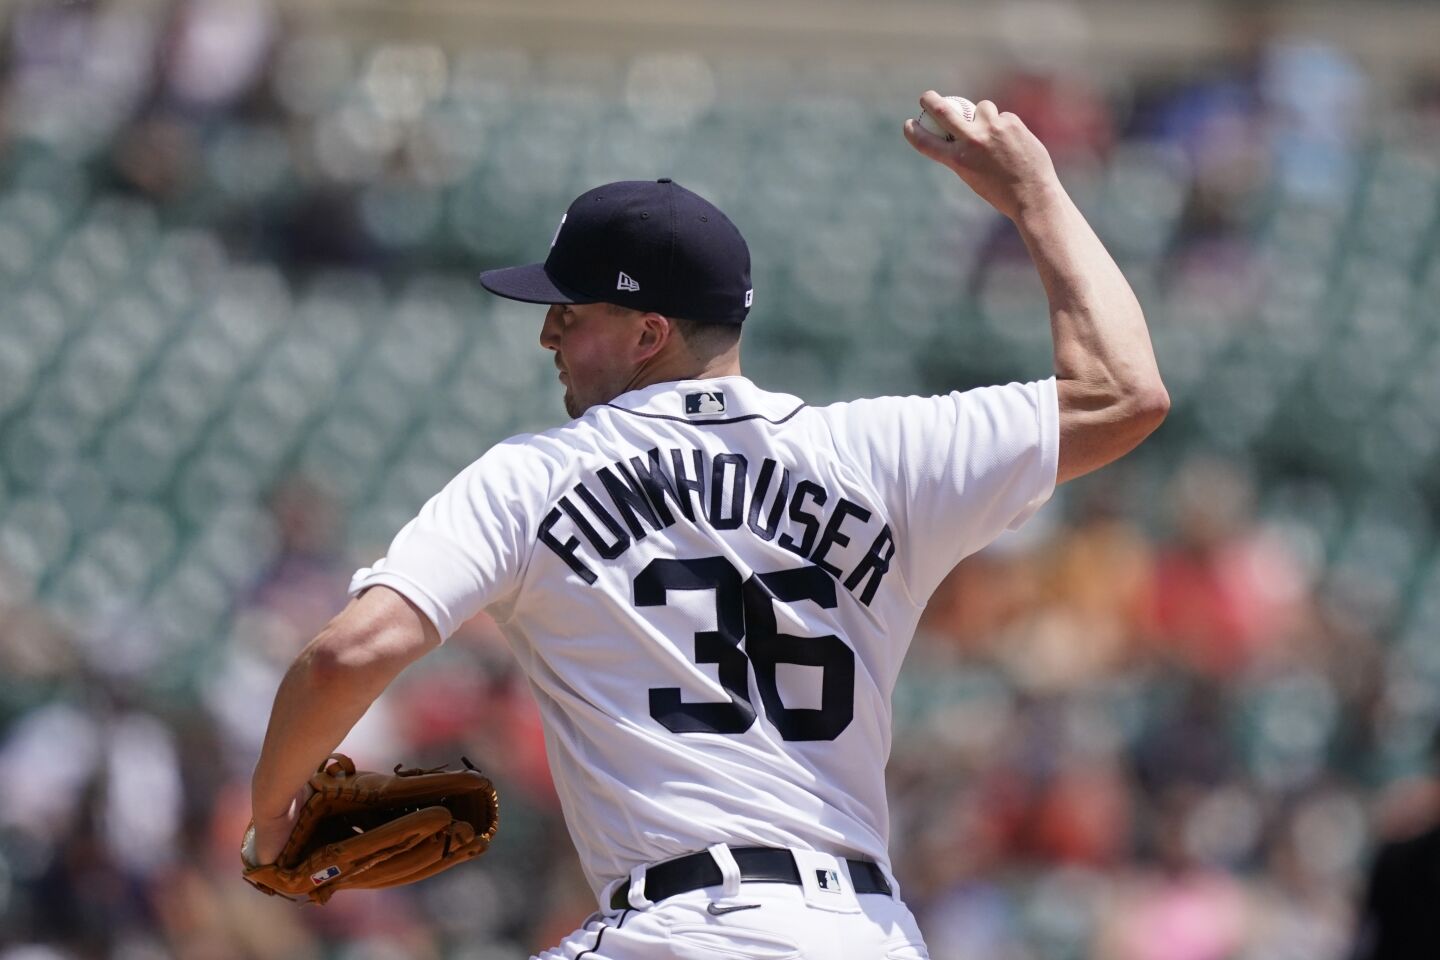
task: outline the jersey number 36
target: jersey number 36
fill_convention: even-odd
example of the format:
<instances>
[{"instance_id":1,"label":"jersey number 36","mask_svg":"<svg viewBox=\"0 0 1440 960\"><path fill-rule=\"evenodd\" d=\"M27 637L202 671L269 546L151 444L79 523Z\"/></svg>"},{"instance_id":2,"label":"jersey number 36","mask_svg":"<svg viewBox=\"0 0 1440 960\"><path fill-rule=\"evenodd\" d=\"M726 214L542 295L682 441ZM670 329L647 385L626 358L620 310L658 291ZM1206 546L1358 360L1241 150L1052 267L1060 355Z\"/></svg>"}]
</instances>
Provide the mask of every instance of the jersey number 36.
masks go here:
<instances>
[{"instance_id":1,"label":"jersey number 36","mask_svg":"<svg viewBox=\"0 0 1440 960\"><path fill-rule=\"evenodd\" d=\"M752 665L766 717L786 741L834 740L852 721L854 711L855 653L836 635L804 637L778 633L774 604L810 601L827 610L837 604L835 582L821 567L809 566L752 576L742 581L740 572L724 556L693 559L655 559L633 581L635 606L665 606L669 590L714 590L718 629L694 634L695 662L718 665L718 680L731 697L728 702L683 702L679 687L649 689L650 716L674 733L740 734L748 730L757 718L750 694L748 668ZM782 701L777 684L777 665L782 663L822 668L820 708L789 708Z\"/></svg>"}]
</instances>

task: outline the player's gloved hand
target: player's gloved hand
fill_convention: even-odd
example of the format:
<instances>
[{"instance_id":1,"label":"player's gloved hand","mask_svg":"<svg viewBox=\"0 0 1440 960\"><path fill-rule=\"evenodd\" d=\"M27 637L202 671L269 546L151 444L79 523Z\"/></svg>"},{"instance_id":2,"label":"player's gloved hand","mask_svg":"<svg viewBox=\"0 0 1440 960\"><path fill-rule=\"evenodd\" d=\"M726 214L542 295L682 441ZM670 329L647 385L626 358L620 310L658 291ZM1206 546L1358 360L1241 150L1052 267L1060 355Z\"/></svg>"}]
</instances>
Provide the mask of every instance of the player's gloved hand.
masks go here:
<instances>
[{"instance_id":1,"label":"player's gloved hand","mask_svg":"<svg viewBox=\"0 0 1440 960\"><path fill-rule=\"evenodd\" d=\"M498 797L490 781L464 759L465 770L403 769L397 764L393 775L356 770L350 758L334 753L308 783L309 796L293 805L293 826L272 860L259 835L260 825L251 824L241 844L243 877L263 893L291 897L306 896L321 905L341 889L389 887L421 880L486 851L498 825ZM281 829L284 824L273 821L265 826L267 833Z\"/></svg>"},{"instance_id":2,"label":"player's gloved hand","mask_svg":"<svg viewBox=\"0 0 1440 960\"><path fill-rule=\"evenodd\" d=\"M1045 147L1015 114L1000 112L993 102L985 99L976 104L974 119L966 121L955 104L931 89L920 96L921 107L956 138L952 142L928 132L914 119L904 122L905 137L917 151L952 170L983 199L1009 218L1016 219L1028 203L1044 199L1060 185L1052 161Z\"/></svg>"}]
</instances>

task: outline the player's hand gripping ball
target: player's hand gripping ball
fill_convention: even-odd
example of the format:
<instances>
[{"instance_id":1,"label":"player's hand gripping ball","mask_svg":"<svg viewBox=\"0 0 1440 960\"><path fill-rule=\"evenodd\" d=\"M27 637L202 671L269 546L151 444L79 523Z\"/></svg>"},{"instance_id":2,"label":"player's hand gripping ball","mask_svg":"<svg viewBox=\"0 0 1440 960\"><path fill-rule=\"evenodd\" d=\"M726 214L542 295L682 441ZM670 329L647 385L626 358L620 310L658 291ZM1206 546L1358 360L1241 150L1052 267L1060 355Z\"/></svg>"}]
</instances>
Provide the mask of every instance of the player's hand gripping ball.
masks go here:
<instances>
[{"instance_id":1,"label":"player's hand gripping ball","mask_svg":"<svg viewBox=\"0 0 1440 960\"><path fill-rule=\"evenodd\" d=\"M484 853L497 830L498 798L493 785L462 757L466 769L403 769L397 764L393 775L356 770L351 759L334 753L309 781L314 792L306 802L283 849L273 864L256 863L253 823L242 841L241 858L244 879L263 892L293 898L304 896L321 905L339 890L396 886L421 880Z\"/></svg>"},{"instance_id":2,"label":"player's hand gripping ball","mask_svg":"<svg viewBox=\"0 0 1440 960\"><path fill-rule=\"evenodd\" d=\"M954 134L944 129L929 112L923 109L916 120L920 127L933 134L951 142L955 140ZM949 100L966 122L973 121L976 113L975 105L967 99L959 96L947 96L945 100Z\"/></svg>"},{"instance_id":3,"label":"player's hand gripping ball","mask_svg":"<svg viewBox=\"0 0 1440 960\"><path fill-rule=\"evenodd\" d=\"M1050 200L1062 192L1046 148L1015 114L1000 111L992 101L982 100L977 105L958 97L944 97L930 89L919 98L924 111L920 117L904 121L905 138L918 152L955 172L976 194L1004 215L1014 220L1028 203Z\"/></svg>"}]
</instances>

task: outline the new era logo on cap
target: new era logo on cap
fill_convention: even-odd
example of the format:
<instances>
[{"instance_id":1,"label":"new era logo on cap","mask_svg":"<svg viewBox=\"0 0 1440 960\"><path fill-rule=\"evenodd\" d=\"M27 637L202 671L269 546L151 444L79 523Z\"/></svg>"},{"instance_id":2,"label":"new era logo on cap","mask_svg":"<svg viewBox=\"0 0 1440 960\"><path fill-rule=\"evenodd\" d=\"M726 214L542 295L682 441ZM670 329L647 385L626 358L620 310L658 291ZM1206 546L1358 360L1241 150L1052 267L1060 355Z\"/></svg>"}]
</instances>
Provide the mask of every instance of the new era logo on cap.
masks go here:
<instances>
[{"instance_id":1,"label":"new era logo on cap","mask_svg":"<svg viewBox=\"0 0 1440 960\"><path fill-rule=\"evenodd\" d=\"M623 271L621 271L618 276L616 289L629 292L638 292L640 289L640 284Z\"/></svg>"},{"instance_id":2,"label":"new era logo on cap","mask_svg":"<svg viewBox=\"0 0 1440 960\"><path fill-rule=\"evenodd\" d=\"M687 393L685 397L685 411L687 415L708 415L723 414L726 410L726 402L724 393L719 391Z\"/></svg>"}]
</instances>

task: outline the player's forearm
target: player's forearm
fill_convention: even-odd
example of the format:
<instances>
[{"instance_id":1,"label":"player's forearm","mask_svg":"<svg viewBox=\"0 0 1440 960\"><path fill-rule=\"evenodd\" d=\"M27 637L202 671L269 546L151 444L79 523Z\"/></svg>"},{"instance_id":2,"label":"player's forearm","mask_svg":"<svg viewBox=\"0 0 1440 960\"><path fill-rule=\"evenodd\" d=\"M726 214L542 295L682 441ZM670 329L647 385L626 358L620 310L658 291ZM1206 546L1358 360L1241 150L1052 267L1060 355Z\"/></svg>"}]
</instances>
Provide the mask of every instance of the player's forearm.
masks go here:
<instances>
[{"instance_id":1,"label":"player's forearm","mask_svg":"<svg viewBox=\"0 0 1440 960\"><path fill-rule=\"evenodd\" d=\"M1163 405L1164 390L1141 308L1127 280L1057 180L1052 179L1027 193L1014 219L1040 275L1049 300L1056 378L1093 397L1094 404Z\"/></svg>"},{"instance_id":2,"label":"player's forearm","mask_svg":"<svg viewBox=\"0 0 1440 960\"><path fill-rule=\"evenodd\" d=\"M1014 217L1048 294L1060 411L1060 454L1056 482L1064 482L1102 467L1131 451L1162 422L1169 409L1169 398L1159 373L1141 307L1120 269L1054 177L1023 198Z\"/></svg>"},{"instance_id":3,"label":"player's forearm","mask_svg":"<svg viewBox=\"0 0 1440 960\"><path fill-rule=\"evenodd\" d=\"M414 626L394 622L386 608L374 613L377 604L368 596L351 605L298 655L279 687L261 755L251 783L251 800L256 816L279 816L292 798L397 675L431 646Z\"/></svg>"},{"instance_id":4,"label":"player's forearm","mask_svg":"<svg viewBox=\"0 0 1440 960\"><path fill-rule=\"evenodd\" d=\"M348 688L332 671L318 667L312 645L298 657L285 676L277 692L263 746L252 780L252 808L256 816L278 816L284 812L296 792L340 742L373 702L374 696L357 688Z\"/></svg>"}]
</instances>

